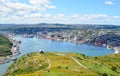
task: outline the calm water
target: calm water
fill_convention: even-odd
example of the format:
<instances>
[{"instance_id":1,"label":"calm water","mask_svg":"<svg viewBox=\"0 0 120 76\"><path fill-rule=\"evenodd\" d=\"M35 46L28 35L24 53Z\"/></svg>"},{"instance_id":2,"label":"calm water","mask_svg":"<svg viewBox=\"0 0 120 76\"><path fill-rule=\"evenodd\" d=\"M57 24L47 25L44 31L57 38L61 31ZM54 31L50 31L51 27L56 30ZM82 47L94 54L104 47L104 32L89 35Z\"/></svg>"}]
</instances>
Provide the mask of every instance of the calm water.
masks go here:
<instances>
[{"instance_id":1,"label":"calm water","mask_svg":"<svg viewBox=\"0 0 120 76\"><path fill-rule=\"evenodd\" d=\"M20 44L20 48L19 49L21 50L19 50L21 54L17 57L19 57L27 53L32 52L36 52L40 50L48 51L53 52L71 52L80 53L84 54L88 56L100 56L108 54L110 54L114 53L114 51L106 48L102 47L89 46L84 44L76 44L69 42L61 42L53 41L46 39L30 38L25 38L18 36L16 36L15 38L16 40L20 40L23 42ZM9 62L11 63L8 63L0 65L0 76L3 76L1 75L5 72L9 65L13 63L14 62Z\"/></svg>"}]
</instances>

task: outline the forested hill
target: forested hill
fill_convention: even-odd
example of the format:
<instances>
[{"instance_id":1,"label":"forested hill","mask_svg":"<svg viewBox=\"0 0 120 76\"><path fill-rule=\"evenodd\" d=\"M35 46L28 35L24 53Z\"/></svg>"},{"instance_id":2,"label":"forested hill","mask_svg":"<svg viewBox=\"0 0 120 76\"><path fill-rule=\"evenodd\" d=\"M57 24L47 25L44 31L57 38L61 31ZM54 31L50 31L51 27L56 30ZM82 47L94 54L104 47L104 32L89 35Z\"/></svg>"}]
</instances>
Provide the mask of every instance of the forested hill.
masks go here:
<instances>
[{"instance_id":1,"label":"forested hill","mask_svg":"<svg viewBox=\"0 0 120 76\"><path fill-rule=\"evenodd\" d=\"M12 44L12 43L13 42L9 41L9 39L4 36L0 34L0 56L4 56L11 55L12 54L10 48L11 50Z\"/></svg>"}]
</instances>

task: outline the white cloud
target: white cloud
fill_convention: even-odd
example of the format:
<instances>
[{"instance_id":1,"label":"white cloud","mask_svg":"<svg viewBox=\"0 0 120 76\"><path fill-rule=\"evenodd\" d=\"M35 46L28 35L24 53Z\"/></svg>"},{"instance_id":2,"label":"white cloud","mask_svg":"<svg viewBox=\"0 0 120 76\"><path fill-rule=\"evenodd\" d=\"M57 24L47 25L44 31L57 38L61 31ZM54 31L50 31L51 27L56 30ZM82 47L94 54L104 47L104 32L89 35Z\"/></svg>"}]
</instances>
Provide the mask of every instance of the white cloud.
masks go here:
<instances>
[{"instance_id":1,"label":"white cloud","mask_svg":"<svg viewBox=\"0 0 120 76\"><path fill-rule=\"evenodd\" d=\"M28 3L20 3L19 0L13 0L15 1L7 0L0 0L0 13L3 14L10 15L8 14L15 15L17 14L19 17L19 13L21 16L21 12L23 15L29 14L34 12L38 12L41 13L47 10L48 9L52 9L57 7L53 5L52 5L50 1L48 0L29 0L30 3L26 4Z\"/></svg>"},{"instance_id":2,"label":"white cloud","mask_svg":"<svg viewBox=\"0 0 120 76\"><path fill-rule=\"evenodd\" d=\"M17 15L10 16L10 17L5 19L4 16L2 22L5 22L7 20L8 22L12 21L10 22L25 23L44 23L42 22L51 23L69 23L67 24L72 23L78 24L76 23L81 24L87 24L85 23L90 24L119 24L120 26L120 16L109 16L105 14L82 14L70 15L58 14L54 15L47 13L48 14L35 13L33 14L27 14L21 17ZM21 13L18 15L22 14L21 15L25 12L18 12Z\"/></svg>"},{"instance_id":3,"label":"white cloud","mask_svg":"<svg viewBox=\"0 0 120 76\"><path fill-rule=\"evenodd\" d=\"M104 2L106 3L104 4L109 5L113 5L115 3L109 0L108 0Z\"/></svg>"},{"instance_id":4,"label":"white cloud","mask_svg":"<svg viewBox=\"0 0 120 76\"><path fill-rule=\"evenodd\" d=\"M19 23L23 23L27 22L25 23L32 21L30 22L34 22L32 23L36 22L36 19L42 18L42 14L40 13L44 13L47 9L52 9L57 7L53 5L52 4L50 1L51 0L28 0L29 3L21 3L20 0L0 0L0 23L10 23L8 22L13 23L17 23L15 22ZM48 14L47 16L49 16Z\"/></svg>"},{"instance_id":5,"label":"white cloud","mask_svg":"<svg viewBox=\"0 0 120 76\"><path fill-rule=\"evenodd\" d=\"M36 6L39 7L44 6L46 8L56 8L56 6L50 5L52 3L48 0L29 0L30 4L31 4L36 7Z\"/></svg>"},{"instance_id":6,"label":"white cloud","mask_svg":"<svg viewBox=\"0 0 120 76\"><path fill-rule=\"evenodd\" d=\"M18 2L21 0L13 0L15 1L9 0L0 0L0 23L39 23L43 22L52 23L79 23L84 24L82 23L87 23L94 24L92 23L103 24L107 24L105 23L114 24L120 24L120 16L109 16L105 14L76 14L70 15L60 14L56 14L54 15L52 14L44 12L48 9L56 8L56 6L52 5L53 4L49 1L51 0L31 0L27 1L30 3L26 4L28 3L22 3Z\"/></svg>"},{"instance_id":7,"label":"white cloud","mask_svg":"<svg viewBox=\"0 0 120 76\"><path fill-rule=\"evenodd\" d=\"M34 5L42 5L49 4L51 2L47 0L30 0L30 3Z\"/></svg>"}]
</instances>

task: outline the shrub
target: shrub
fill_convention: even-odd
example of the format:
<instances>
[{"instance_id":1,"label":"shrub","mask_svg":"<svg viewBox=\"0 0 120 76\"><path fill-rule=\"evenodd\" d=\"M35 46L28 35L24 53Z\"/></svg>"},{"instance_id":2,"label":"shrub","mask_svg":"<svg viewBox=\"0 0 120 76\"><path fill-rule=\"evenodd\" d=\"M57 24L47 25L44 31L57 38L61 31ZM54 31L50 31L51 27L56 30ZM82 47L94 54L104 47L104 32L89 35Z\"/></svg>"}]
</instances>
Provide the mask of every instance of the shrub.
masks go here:
<instances>
[{"instance_id":1,"label":"shrub","mask_svg":"<svg viewBox=\"0 0 120 76\"><path fill-rule=\"evenodd\" d=\"M94 57L95 60L99 59L97 58L99 57Z\"/></svg>"},{"instance_id":2,"label":"shrub","mask_svg":"<svg viewBox=\"0 0 120 76\"><path fill-rule=\"evenodd\" d=\"M66 68L67 69L68 69L67 65Z\"/></svg>"},{"instance_id":3,"label":"shrub","mask_svg":"<svg viewBox=\"0 0 120 76\"><path fill-rule=\"evenodd\" d=\"M58 66L59 70L61 67L62 66Z\"/></svg>"},{"instance_id":4,"label":"shrub","mask_svg":"<svg viewBox=\"0 0 120 76\"><path fill-rule=\"evenodd\" d=\"M50 70L47 71L50 72Z\"/></svg>"},{"instance_id":5,"label":"shrub","mask_svg":"<svg viewBox=\"0 0 120 76\"><path fill-rule=\"evenodd\" d=\"M107 73L103 73L102 76L108 76L108 74Z\"/></svg>"},{"instance_id":6,"label":"shrub","mask_svg":"<svg viewBox=\"0 0 120 76\"><path fill-rule=\"evenodd\" d=\"M117 68L113 66L112 67L111 69L114 71L116 71Z\"/></svg>"},{"instance_id":7,"label":"shrub","mask_svg":"<svg viewBox=\"0 0 120 76\"><path fill-rule=\"evenodd\" d=\"M102 76L108 76L108 74L107 73L103 73Z\"/></svg>"}]
</instances>

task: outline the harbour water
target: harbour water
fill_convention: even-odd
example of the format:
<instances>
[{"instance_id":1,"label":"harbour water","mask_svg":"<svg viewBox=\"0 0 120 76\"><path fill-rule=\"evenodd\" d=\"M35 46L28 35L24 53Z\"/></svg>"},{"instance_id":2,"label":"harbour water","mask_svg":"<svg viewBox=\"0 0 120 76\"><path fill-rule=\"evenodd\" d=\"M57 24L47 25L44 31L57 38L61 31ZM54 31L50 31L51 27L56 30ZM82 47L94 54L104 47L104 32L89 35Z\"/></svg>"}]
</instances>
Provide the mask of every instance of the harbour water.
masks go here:
<instances>
[{"instance_id":1,"label":"harbour water","mask_svg":"<svg viewBox=\"0 0 120 76\"><path fill-rule=\"evenodd\" d=\"M114 51L110 49L108 49L104 47L96 47L91 45L81 44L77 44L69 42L63 42L53 41L46 39L30 38L24 38L20 36L15 36L14 39L16 40L20 40L21 42L22 43L18 46L20 47L19 50L21 54L17 56L18 58L23 55L27 53L34 52L39 52L37 51L42 50L52 52L71 52L84 54L88 56L94 56L92 57L97 56L101 56L114 53ZM4 75L3 74L7 69L13 62L12 60L11 62L3 64L0 64L0 76Z\"/></svg>"}]
</instances>

